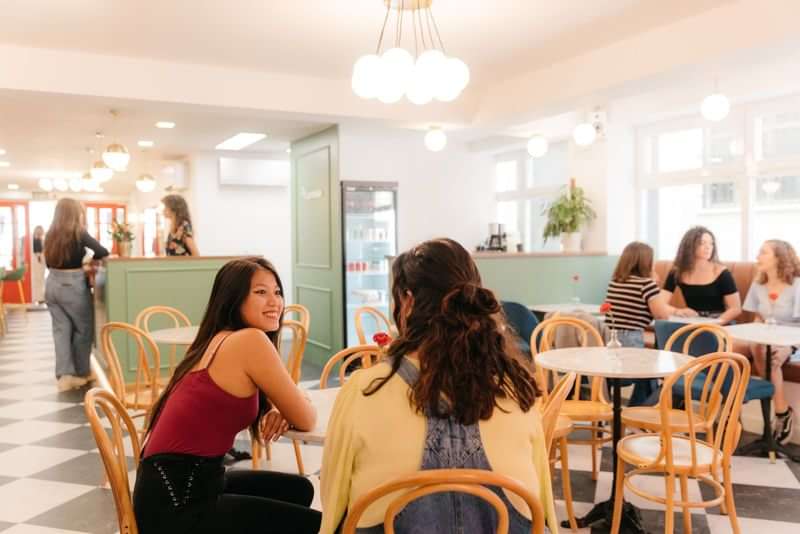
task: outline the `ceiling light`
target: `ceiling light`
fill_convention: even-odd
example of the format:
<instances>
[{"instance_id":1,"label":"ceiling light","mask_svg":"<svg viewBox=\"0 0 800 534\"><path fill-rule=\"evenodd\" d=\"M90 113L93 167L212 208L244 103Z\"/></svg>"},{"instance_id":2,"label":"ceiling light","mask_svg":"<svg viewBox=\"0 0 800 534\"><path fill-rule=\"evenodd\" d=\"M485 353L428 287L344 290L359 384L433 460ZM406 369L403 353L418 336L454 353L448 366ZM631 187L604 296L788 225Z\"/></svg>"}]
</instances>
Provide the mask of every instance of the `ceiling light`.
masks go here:
<instances>
[{"instance_id":1,"label":"ceiling light","mask_svg":"<svg viewBox=\"0 0 800 534\"><path fill-rule=\"evenodd\" d=\"M86 171L81 178L81 186L84 191L91 192L96 191L99 187L99 182L98 182L92 178L90 173Z\"/></svg>"},{"instance_id":2,"label":"ceiling light","mask_svg":"<svg viewBox=\"0 0 800 534\"><path fill-rule=\"evenodd\" d=\"M90 174L92 179L97 181L98 183L102 183L110 180L113 176L113 170L109 167L102 161L98 160L99 161L95 161L90 170Z\"/></svg>"},{"instance_id":3,"label":"ceiling light","mask_svg":"<svg viewBox=\"0 0 800 534\"><path fill-rule=\"evenodd\" d=\"M48 178L43 178L38 181L38 184L39 188L45 191L49 192L53 190L54 189L54 185L52 180Z\"/></svg>"},{"instance_id":4,"label":"ceiling light","mask_svg":"<svg viewBox=\"0 0 800 534\"><path fill-rule=\"evenodd\" d=\"M154 146L154 142L150 140L139 140L137 143L139 147L145 148L149 148Z\"/></svg>"},{"instance_id":5,"label":"ceiling light","mask_svg":"<svg viewBox=\"0 0 800 534\"><path fill-rule=\"evenodd\" d=\"M139 176L136 182L136 186L139 191L144 193L148 193L154 191L156 187L156 182L154 178L149 174L143 174Z\"/></svg>"},{"instance_id":6,"label":"ceiling light","mask_svg":"<svg viewBox=\"0 0 800 534\"><path fill-rule=\"evenodd\" d=\"M701 113L704 118L710 121L717 122L723 120L729 114L730 108L730 100L723 94L717 92L706 97L703 101L701 107Z\"/></svg>"},{"instance_id":7,"label":"ceiling light","mask_svg":"<svg viewBox=\"0 0 800 534\"><path fill-rule=\"evenodd\" d=\"M291 154L292 150L291 148L287 148L286 151L287 154Z\"/></svg>"},{"instance_id":8,"label":"ceiling light","mask_svg":"<svg viewBox=\"0 0 800 534\"><path fill-rule=\"evenodd\" d=\"M108 146L102 155L102 159L105 164L113 170L121 172L127 170L127 167L130 160L130 155L126 147L121 144L115 143Z\"/></svg>"},{"instance_id":9,"label":"ceiling light","mask_svg":"<svg viewBox=\"0 0 800 534\"><path fill-rule=\"evenodd\" d=\"M227 139L214 147L218 150L240 150L266 138L266 134L260 133L239 133Z\"/></svg>"},{"instance_id":10,"label":"ceiling light","mask_svg":"<svg viewBox=\"0 0 800 534\"><path fill-rule=\"evenodd\" d=\"M20 189L20 187L19 185L15 183L12 183L7 186L9 190L15 191Z\"/></svg>"},{"instance_id":11,"label":"ceiling light","mask_svg":"<svg viewBox=\"0 0 800 534\"><path fill-rule=\"evenodd\" d=\"M66 179L61 178L56 178L53 182L53 187L57 190L63 192L67 191L69 186Z\"/></svg>"},{"instance_id":12,"label":"ceiling light","mask_svg":"<svg viewBox=\"0 0 800 534\"><path fill-rule=\"evenodd\" d=\"M781 182L776 179L771 179L762 181L761 186L762 190L766 193L770 195L776 193L781 187Z\"/></svg>"},{"instance_id":13,"label":"ceiling light","mask_svg":"<svg viewBox=\"0 0 800 534\"><path fill-rule=\"evenodd\" d=\"M367 99L375 98L385 103L397 103L404 95L411 103L422 105L435 99L444 102L454 101L469 83L470 77L469 68L461 59L445 56L443 43L430 7L433 0L385 0L387 11L375 53L362 56L355 62L351 82L352 88L357 96ZM387 23L391 9L397 10L394 42L389 45L387 50L381 53ZM413 34L414 56L401 46L405 16L411 19L406 21L405 28ZM423 50L418 56L416 50Z\"/></svg>"},{"instance_id":14,"label":"ceiling light","mask_svg":"<svg viewBox=\"0 0 800 534\"><path fill-rule=\"evenodd\" d=\"M0 148L0 156L5 155L7 153L5 149Z\"/></svg>"},{"instance_id":15,"label":"ceiling light","mask_svg":"<svg viewBox=\"0 0 800 534\"><path fill-rule=\"evenodd\" d=\"M573 132L573 137L576 144L580 146L587 146L592 144L596 138L596 132L595 127L586 121L585 123L581 123L576 126Z\"/></svg>"},{"instance_id":16,"label":"ceiling light","mask_svg":"<svg viewBox=\"0 0 800 534\"><path fill-rule=\"evenodd\" d=\"M5 168L10 167L10 162L6 161L0 161L0 168Z\"/></svg>"},{"instance_id":17,"label":"ceiling light","mask_svg":"<svg viewBox=\"0 0 800 534\"><path fill-rule=\"evenodd\" d=\"M549 146L548 140L544 136L538 135L533 135L529 140L527 144L527 150L530 156L534 158L539 158L543 156L547 153Z\"/></svg>"},{"instance_id":18,"label":"ceiling light","mask_svg":"<svg viewBox=\"0 0 800 534\"><path fill-rule=\"evenodd\" d=\"M156 128L165 129L170 129L174 128L176 124L174 122L168 121L160 121L155 124Z\"/></svg>"},{"instance_id":19,"label":"ceiling light","mask_svg":"<svg viewBox=\"0 0 800 534\"><path fill-rule=\"evenodd\" d=\"M72 192L77 193L81 191L82 189L82 183L81 179L77 178L74 178L69 180L68 185L69 188Z\"/></svg>"},{"instance_id":20,"label":"ceiling light","mask_svg":"<svg viewBox=\"0 0 800 534\"><path fill-rule=\"evenodd\" d=\"M447 139L446 135L440 127L432 127L426 134L424 140L426 147L431 151L438 152L444 149L447 143Z\"/></svg>"}]
</instances>

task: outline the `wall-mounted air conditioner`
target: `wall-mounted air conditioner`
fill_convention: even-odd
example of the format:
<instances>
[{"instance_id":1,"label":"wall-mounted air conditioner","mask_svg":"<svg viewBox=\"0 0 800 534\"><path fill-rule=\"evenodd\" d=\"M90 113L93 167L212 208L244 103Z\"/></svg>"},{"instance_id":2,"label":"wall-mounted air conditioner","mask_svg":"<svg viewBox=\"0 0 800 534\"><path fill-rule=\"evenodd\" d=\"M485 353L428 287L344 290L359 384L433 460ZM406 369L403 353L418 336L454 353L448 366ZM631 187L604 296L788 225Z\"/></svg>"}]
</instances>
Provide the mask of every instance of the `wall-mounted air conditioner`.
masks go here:
<instances>
[{"instance_id":1,"label":"wall-mounted air conditioner","mask_svg":"<svg viewBox=\"0 0 800 534\"><path fill-rule=\"evenodd\" d=\"M222 157L219 160L219 185L285 187L289 186L290 170L290 162L285 160L255 159Z\"/></svg>"}]
</instances>

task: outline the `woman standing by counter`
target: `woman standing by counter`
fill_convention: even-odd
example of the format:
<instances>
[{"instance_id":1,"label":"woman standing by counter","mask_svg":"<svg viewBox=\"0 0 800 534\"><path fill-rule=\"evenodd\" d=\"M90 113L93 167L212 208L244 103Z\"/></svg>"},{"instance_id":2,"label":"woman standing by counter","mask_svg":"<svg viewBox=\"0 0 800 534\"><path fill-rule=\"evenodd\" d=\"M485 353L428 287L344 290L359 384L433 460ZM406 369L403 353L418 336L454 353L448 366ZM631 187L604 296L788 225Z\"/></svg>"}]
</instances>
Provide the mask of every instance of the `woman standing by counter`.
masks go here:
<instances>
[{"instance_id":1,"label":"woman standing by counter","mask_svg":"<svg viewBox=\"0 0 800 534\"><path fill-rule=\"evenodd\" d=\"M82 205L75 199L63 198L57 203L53 220L44 241L44 255L49 272L45 288L45 299L51 316L56 358L55 372L59 392L85 385L89 381L91 348L94 332L92 297L83 267L83 260L87 247L93 251L95 260L109 256L109 251L86 232L85 225L85 215Z\"/></svg>"},{"instance_id":2,"label":"woman standing by counter","mask_svg":"<svg viewBox=\"0 0 800 534\"><path fill-rule=\"evenodd\" d=\"M164 205L164 215L170 222L170 226L165 248L167 256L199 256L199 251L195 243L189 210L186 201L182 196L175 194L171 194L166 196L161 200Z\"/></svg>"}]
</instances>

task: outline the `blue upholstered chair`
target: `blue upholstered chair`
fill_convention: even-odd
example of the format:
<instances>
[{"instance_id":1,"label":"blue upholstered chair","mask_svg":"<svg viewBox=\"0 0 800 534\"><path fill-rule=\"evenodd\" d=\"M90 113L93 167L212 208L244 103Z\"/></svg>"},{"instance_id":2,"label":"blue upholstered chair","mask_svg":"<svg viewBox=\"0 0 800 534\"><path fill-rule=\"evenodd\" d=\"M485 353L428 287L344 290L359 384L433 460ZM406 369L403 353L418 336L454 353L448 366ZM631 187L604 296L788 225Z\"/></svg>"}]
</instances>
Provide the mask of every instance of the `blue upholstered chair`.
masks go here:
<instances>
[{"instance_id":1,"label":"blue upholstered chair","mask_svg":"<svg viewBox=\"0 0 800 534\"><path fill-rule=\"evenodd\" d=\"M503 301L502 306L509 324L514 330L517 335L517 342L520 349L524 354L530 356L531 350L529 343L531 334L538 324L536 316L525 306L517 302Z\"/></svg>"}]
</instances>

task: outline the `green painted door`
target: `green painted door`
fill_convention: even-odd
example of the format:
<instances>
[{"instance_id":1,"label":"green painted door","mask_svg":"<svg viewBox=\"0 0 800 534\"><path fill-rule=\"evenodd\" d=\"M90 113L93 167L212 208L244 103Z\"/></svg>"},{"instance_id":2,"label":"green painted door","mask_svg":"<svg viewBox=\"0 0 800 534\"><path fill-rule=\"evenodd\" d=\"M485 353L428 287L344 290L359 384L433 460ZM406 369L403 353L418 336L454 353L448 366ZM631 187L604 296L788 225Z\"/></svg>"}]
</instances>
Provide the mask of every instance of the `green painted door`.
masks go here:
<instances>
[{"instance_id":1,"label":"green painted door","mask_svg":"<svg viewBox=\"0 0 800 534\"><path fill-rule=\"evenodd\" d=\"M293 301L309 308L311 319L310 330L304 360L323 366L328 358L343 347L342 277L341 208L339 180L339 150L338 127L332 128L295 142L292 146L292 210L293 216L292 235Z\"/></svg>"}]
</instances>

